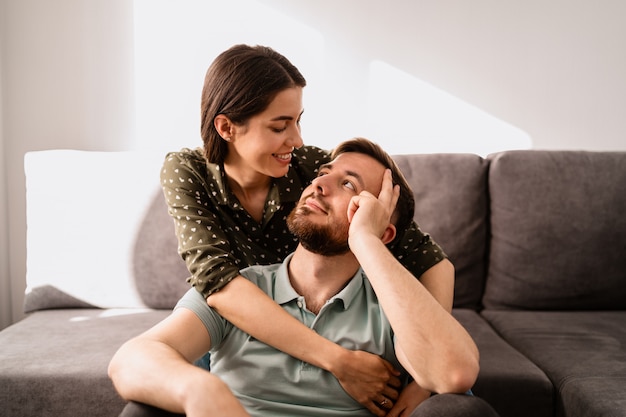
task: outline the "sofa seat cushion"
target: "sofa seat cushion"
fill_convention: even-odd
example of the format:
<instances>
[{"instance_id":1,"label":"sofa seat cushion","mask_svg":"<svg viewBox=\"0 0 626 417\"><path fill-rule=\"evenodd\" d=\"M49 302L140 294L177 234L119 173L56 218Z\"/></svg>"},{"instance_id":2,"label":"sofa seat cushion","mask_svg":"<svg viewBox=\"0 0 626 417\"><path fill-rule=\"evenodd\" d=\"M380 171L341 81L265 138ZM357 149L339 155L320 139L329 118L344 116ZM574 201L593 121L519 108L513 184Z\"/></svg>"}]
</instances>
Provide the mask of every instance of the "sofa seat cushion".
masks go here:
<instances>
[{"instance_id":1,"label":"sofa seat cushion","mask_svg":"<svg viewBox=\"0 0 626 417\"><path fill-rule=\"evenodd\" d=\"M171 312L166 310L143 310L64 309L39 311L0 332L0 409L4 415L14 417L26 416L51 417L63 417L90 416L115 417L122 411L124 402L115 391L107 374L108 364L114 353L125 341L151 327Z\"/></svg>"},{"instance_id":2,"label":"sofa seat cushion","mask_svg":"<svg viewBox=\"0 0 626 417\"><path fill-rule=\"evenodd\" d=\"M479 348L480 356L480 372L477 380L472 390L478 396L486 400L503 417L550 417L554 415L554 390L552 384L543 371L499 336L483 317L473 310L465 309L454 309L452 313L470 334Z\"/></svg>"},{"instance_id":3,"label":"sofa seat cushion","mask_svg":"<svg viewBox=\"0 0 626 417\"><path fill-rule=\"evenodd\" d=\"M626 416L626 348L626 311L562 312L502 311L486 310L481 313L503 338L541 368L551 380L556 389L557 397L557 415L572 417Z\"/></svg>"},{"instance_id":4,"label":"sofa seat cushion","mask_svg":"<svg viewBox=\"0 0 626 417\"><path fill-rule=\"evenodd\" d=\"M564 410L562 414L568 417L623 417L626 413L626 375L624 376L615 376L603 378L583 376L572 378L565 384L561 387L560 397L563 405L560 408Z\"/></svg>"}]
</instances>

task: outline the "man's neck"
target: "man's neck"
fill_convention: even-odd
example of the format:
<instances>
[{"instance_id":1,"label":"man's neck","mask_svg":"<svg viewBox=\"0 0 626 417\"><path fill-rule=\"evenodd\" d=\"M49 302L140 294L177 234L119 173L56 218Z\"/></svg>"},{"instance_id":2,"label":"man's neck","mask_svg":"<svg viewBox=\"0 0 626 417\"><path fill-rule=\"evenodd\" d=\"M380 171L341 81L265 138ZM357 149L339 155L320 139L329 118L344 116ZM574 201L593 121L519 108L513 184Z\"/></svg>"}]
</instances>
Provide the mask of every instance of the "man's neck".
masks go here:
<instances>
[{"instance_id":1,"label":"man's neck","mask_svg":"<svg viewBox=\"0 0 626 417\"><path fill-rule=\"evenodd\" d=\"M290 282L296 292L304 297L308 309L316 315L327 301L341 291L358 270L359 264L351 252L341 255L328 257L312 253L299 245L290 261L288 269Z\"/></svg>"}]
</instances>

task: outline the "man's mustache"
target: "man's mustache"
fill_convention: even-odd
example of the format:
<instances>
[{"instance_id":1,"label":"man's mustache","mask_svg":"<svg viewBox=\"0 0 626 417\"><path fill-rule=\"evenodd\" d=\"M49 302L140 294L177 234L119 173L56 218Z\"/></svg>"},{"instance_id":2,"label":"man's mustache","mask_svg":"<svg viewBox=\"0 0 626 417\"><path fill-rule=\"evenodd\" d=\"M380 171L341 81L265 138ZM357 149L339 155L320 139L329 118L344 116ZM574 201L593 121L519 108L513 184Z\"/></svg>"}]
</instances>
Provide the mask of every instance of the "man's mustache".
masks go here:
<instances>
[{"instance_id":1,"label":"man's mustache","mask_svg":"<svg viewBox=\"0 0 626 417\"><path fill-rule=\"evenodd\" d=\"M315 203L318 206L323 210L328 213L330 211L330 207L326 202L321 199L320 199L318 194L314 192L312 192L302 198L302 202L301 206L306 208L306 204L309 199L312 199Z\"/></svg>"}]
</instances>

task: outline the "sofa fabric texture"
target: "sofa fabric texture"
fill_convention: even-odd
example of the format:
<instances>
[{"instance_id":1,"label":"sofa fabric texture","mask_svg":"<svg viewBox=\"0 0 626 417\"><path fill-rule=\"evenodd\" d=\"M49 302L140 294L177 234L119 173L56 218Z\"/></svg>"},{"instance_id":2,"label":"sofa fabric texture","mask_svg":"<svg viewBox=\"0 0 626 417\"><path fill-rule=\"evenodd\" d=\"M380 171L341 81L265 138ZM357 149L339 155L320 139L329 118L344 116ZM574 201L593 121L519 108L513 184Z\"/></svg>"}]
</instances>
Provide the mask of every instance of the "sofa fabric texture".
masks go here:
<instances>
[{"instance_id":1,"label":"sofa fabric texture","mask_svg":"<svg viewBox=\"0 0 626 417\"><path fill-rule=\"evenodd\" d=\"M484 157L468 154L399 155L394 157L416 193L416 222L443 247L456 269L454 315L472 336L480 349L480 374L472 391L491 405L503 417L626 417L626 215L626 152L546 151L506 151ZM121 343L164 318L188 287L186 266L177 254L174 229L161 194L158 171L165 154L138 152L43 151L26 154L28 243L27 318L0 332L0 410L12 416L117 416L125 404L116 394L105 372L108 362ZM55 185L66 184L81 193L50 192ZM131 185L120 191L121 180Z\"/></svg>"},{"instance_id":2,"label":"sofa fabric texture","mask_svg":"<svg viewBox=\"0 0 626 417\"><path fill-rule=\"evenodd\" d=\"M626 269L626 217L622 211L626 204L626 164L622 153L546 152L520 151L495 155L490 160L489 182L491 239L487 283L484 299L485 307L539 310L587 310L626 309L626 281L624 277Z\"/></svg>"},{"instance_id":3,"label":"sofa fabric texture","mask_svg":"<svg viewBox=\"0 0 626 417\"><path fill-rule=\"evenodd\" d=\"M460 307L476 309L480 308L486 274L486 267L488 224L485 220L488 214L488 197L485 192L487 183L488 165L487 161L477 155L463 154L431 154L427 155L399 155L394 158L413 190L416 203L415 219L422 230L431 234L454 263L456 275L455 307Z\"/></svg>"},{"instance_id":4,"label":"sofa fabric texture","mask_svg":"<svg viewBox=\"0 0 626 417\"><path fill-rule=\"evenodd\" d=\"M107 364L119 346L125 341L155 324L167 316L168 310L140 310L86 309L75 308L37 311L17 324L0 332L0 404L3 416L35 416L39 417L84 416L104 417L117 416L124 408L124 401L117 395L107 374Z\"/></svg>"}]
</instances>

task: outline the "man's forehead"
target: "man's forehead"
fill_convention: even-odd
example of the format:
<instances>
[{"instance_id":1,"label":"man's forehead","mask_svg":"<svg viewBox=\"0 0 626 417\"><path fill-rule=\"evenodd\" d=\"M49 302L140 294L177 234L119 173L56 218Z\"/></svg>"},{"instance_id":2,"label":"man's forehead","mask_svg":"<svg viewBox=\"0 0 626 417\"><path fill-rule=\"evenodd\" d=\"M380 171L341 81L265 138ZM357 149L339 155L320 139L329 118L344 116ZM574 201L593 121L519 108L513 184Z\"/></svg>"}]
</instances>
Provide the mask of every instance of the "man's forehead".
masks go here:
<instances>
[{"instance_id":1,"label":"man's forehead","mask_svg":"<svg viewBox=\"0 0 626 417\"><path fill-rule=\"evenodd\" d=\"M327 165L335 169L339 169L347 173L356 174L362 178L366 188L371 192L379 192L380 186L385 168L378 160L366 154L354 152L347 152L339 155Z\"/></svg>"},{"instance_id":2,"label":"man's forehead","mask_svg":"<svg viewBox=\"0 0 626 417\"><path fill-rule=\"evenodd\" d=\"M356 164L363 165L367 168L372 167L377 167L384 171L384 166L377 160L373 157L369 155L363 153L355 152L345 152L340 154L331 161L330 160L330 164Z\"/></svg>"}]
</instances>

